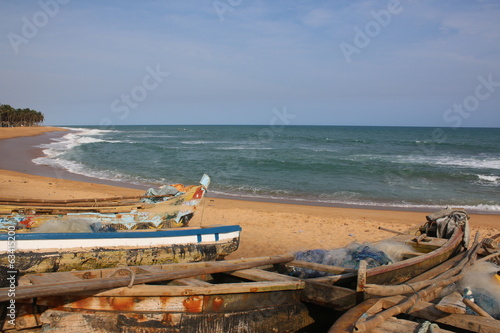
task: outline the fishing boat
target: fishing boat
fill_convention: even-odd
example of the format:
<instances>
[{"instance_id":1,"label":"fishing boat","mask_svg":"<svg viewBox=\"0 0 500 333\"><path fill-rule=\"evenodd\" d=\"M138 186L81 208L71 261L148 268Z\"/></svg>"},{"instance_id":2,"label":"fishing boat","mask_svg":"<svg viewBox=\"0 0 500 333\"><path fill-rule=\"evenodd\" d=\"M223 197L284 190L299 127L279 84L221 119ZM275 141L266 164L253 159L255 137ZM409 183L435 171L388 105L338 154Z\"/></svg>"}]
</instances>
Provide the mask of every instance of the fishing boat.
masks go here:
<instances>
[{"instance_id":1,"label":"fishing boat","mask_svg":"<svg viewBox=\"0 0 500 333\"><path fill-rule=\"evenodd\" d=\"M405 323L408 327L417 324L411 320L418 319L418 326L426 325L436 332L464 332L497 332L500 325L500 278L498 260L495 264L486 262L500 256L500 248L495 240L494 254L488 254L486 250L491 249L491 239L485 239L479 243L477 234L474 243L468 250L448 260L423 274L416 277L403 284L390 286L376 285L366 285L366 292L370 298L351 309L341 316L330 329L328 333L373 332L394 332L394 326ZM482 259L477 259L477 254L483 254ZM422 328L418 331L428 332Z\"/></svg>"},{"instance_id":2,"label":"fishing boat","mask_svg":"<svg viewBox=\"0 0 500 333\"><path fill-rule=\"evenodd\" d=\"M467 213L460 209L446 209L427 216L427 222L420 227L412 228L404 232L397 232L382 228L397 234L386 240L369 244L355 244L354 250L351 246L346 249L349 255L339 266L331 265L331 260L318 260L314 262L313 252L297 253L294 261L280 267L280 272L301 278L306 284L301 297L303 301L340 311L348 310L363 301L365 284L371 284L390 285L403 283L412 278L421 274L463 251L468 247L469 230ZM391 260L376 246L383 244L398 248L405 246L399 253L400 260ZM330 258L338 259L338 252L334 251ZM328 259L328 255L318 257Z\"/></svg>"},{"instance_id":3,"label":"fishing boat","mask_svg":"<svg viewBox=\"0 0 500 333\"><path fill-rule=\"evenodd\" d=\"M211 181L209 176L205 174L201 179L199 185L184 186L180 184L164 186L159 189L149 189L145 196L60 200L37 200L0 198L0 233L15 229L16 233L31 232L52 232L59 230L74 232L92 232L123 230L152 229L186 227L204 196Z\"/></svg>"},{"instance_id":4,"label":"fishing boat","mask_svg":"<svg viewBox=\"0 0 500 333\"><path fill-rule=\"evenodd\" d=\"M130 210L130 205L101 206L98 200L96 205L80 207L81 202L76 206L44 206L18 205L14 212L9 208L9 214L0 218L0 283L4 283L8 271L16 271L22 274L37 272L46 272L76 270L131 265L210 260L218 260L235 251L239 244L240 227L236 225L232 226L217 226L191 227L185 226L203 197L210 180L205 174L200 185L189 187L186 191L170 196L162 194L142 197L139 199L158 200L155 204L141 202ZM95 212L76 212L87 209ZM115 211L105 213L102 209ZM56 216L54 210L60 210ZM50 205L55 205L51 200Z\"/></svg>"},{"instance_id":5,"label":"fishing boat","mask_svg":"<svg viewBox=\"0 0 500 333\"><path fill-rule=\"evenodd\" d=\"M221 226L192 227L167 229L121 230L110 232L34 233L10 233L0 234L0 283L6 283L6 277L13 273L20 274L78 270L146 264L173 263L220 260L238 249L240 237L241 227L237 225Z\"/></svg>"},{"instance_id":6,"label":"fishing boat","mask_svg":"<svg viewBox=\"0 0 500 333\"><path fill-rule=\"evenodd\" d=\"M293 260L291 256L276 256L209 262L145 266L25 275L19 281L19 285L15 287L15 295L8 295L9 288L0 288L0 300L5 308L14 301L15 310L4 309L7 314L2 329L7 332L11 329L45 332L144 332L209 333L244 332L248 333L267 332L295 332L313 322L306 307L300 300L300 292L304 287L304 283L298 279L256 268L271 267L276 264Z\"/></svg>"}]
</instances>

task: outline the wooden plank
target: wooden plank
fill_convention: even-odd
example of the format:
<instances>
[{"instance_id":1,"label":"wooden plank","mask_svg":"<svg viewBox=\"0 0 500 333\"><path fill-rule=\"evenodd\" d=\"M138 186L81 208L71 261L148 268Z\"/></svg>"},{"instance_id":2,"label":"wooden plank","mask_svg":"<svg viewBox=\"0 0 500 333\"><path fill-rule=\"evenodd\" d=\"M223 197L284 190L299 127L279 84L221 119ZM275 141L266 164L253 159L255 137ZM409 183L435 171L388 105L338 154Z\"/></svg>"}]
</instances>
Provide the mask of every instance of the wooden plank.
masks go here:
<instances>
[{"instance_id":1,"label":"wooden plank","mask_svg":"<svg viewBox=\"0 0 500 333\"><path fill-rule=\"evenodd\" d=\"M331 308L339 311L343 311L353 307L356 303L356 292L351 289L343 287L335 286L329 284L312 281L314 279L310 279L306 280L302 280L305 282L305 287L301 294L301 299L306 302L312 303Z\"/></svg>"},{"instance_id":2,"label":"wooden plank","mask_svg":"<svg viewBox=\"0 0 500 333\"><path fill-rule=\"evenodd\" d=\"M500 321L492 319L483 318L485 317L463 314L449 314L442 312L435 308L434 304L427 302L419 301L409 310L408 315L413 316L431 321L474 332L489 333L494 333L498 332L498 328L500 325ZM394 306L406 298L403 296L395 296L388 298L384 298L385 307Z\"/></svg>"},{"instance_id":3,"label":"wooden plank","mask_svg":"<svg viewBox=\"0 0 500 333\"><path fill-rule=\"evenodd\" d=\"M366 315L367 311L372 310L379 301L379 298L371 298L356 306L350 309L346 312L337 320L335 322L328 332L329 333L349 333L354 332L354 325L361 317Z\"/></svg>"},{"instance_id":4,"label":"wooden plank","mask_svg":"<svg viewBox=\"0 0 500 333\"><path fill-rule=\"evenodd\" d=\"M431 279L440 274L450 269L462 260L466 256L467 252L463 252L451 258L437 266L411 279L405 282L410 283L427 280Z\"/></svg>"},{"instance_id":5,"label":"wooden plank","mask_svg":"<svg viewBox=\"0 0 500 333\"><path fill-rule=\"evenodd\" d=\"M193 286L202 286L200 287L207 286L213 286L213 284L207 282L199 279L193 278L183 278L181 279L177 279L172 281L171 285Z\"/></svg>"},{"instance_id":6,"label":"wooden plank","mask_svg":"<svg viewBox=\"0 0 500 333\"><path fill-rule=\"evenodd\" d=\"M414 247L427 250L427 251L431 251L441 247L449 241L446 239L431 237L427 237L417 242L415 236L407 235L397 235L391 238L392 240L406 243Z\"/></svg>"},{"instance_id":7,"label":"wooden plank","mask_svg":"<svg viewBox=\"0 0 500 333\"><path fill-rule=\"evenodd\" d=\"M357 274L357 281L356 292L361 293L363 292L365 287L366 281L367 266L367 262L364 260L359 261L359 266Z\"/></svg>"},{"instance_id":8,"label":"wooden plank","mask_svg":"<svg viewBox=\"0 0 500 333\"><path fill-rule=\"evenodd\" d=\"M298 281L270 281L250 282L234 283L210 284L209 288L204 285L199 286L171 285L146 285L148 284L135 285L131 288L123 287L100 291L86 291L71 295L70 297L79 297L87 295L94 297L134 297L189 296L228 294L249 293L253 293L290 290L299 290L304 289L306 285L304 281L296 280Z\"/></svg>"},{"instance_id":9,"label":"wooden plank","mask_svg":"<svg viewBox=\"0 0 500 333\"><path fill-rule=\"evenodd\" d=\"M57 283L58 281L50 277L34 275L29 275L31 276L27 277L32 284L42 284Z\"/></svg>"},{"instance_id":10,"label":"wooden plank","mask_svg":"<svg viewBox=\"0 0 500 333\"><path fill-rule=\"evenodd\" d=\"M137 274L158 273L162 273L175 271L189 269L196 269L209 267L210 262L199 261L201 262L181 263L176 263L152 265L128 266ZM65 274L71 274L81 279L87 280L94 279L98 279L111 276L116 270L122 268L118 267L116 268L107 268L87 270L66 272L61 272L43 273L46 274L54 275ZM271 257L253 257L251 258L224 260L223 262L231 264L252 263L252 262L265 260ZM257 267L272 267L272 265L261 265ZM25 277L31 276L33 274L27 274ZM216 262L214 266L218 266ZM197 228L196 226L191 228Z\"/></svg>"},{"instance_id":11,"label":"wooden plank","mask_svg":"<svg viewBox=\"0 0 500 333\"><path fill-rule=\"evenodd\" d=\"M17 206L9 207L10 212L17 211L22 213L30 214L26 212L32 211L40 214L50 214L57 215L70 213L81 212L93 212L97 213L114 212L128 212L135 209L140 209L142 206L142 204L132 204L134 205L127 204L129 205L117 206L88 207L77 206L71 207L56 207L52 206L42 207L36 207L32 206L22 207Z\"/></svg>"},{"instance_id":12,"label":"wooden plank","mask_svg":"<svg viewBox=\"0 0 500 333\"><path fill-rule=\"evenodd\" d=\"M139 200L145 198L155 198L170 197L174 195L168 194L167 195L147 196L118 196L106 198L98 198L76 199L58 200L36 199L29 199L7 198L0 198L0 203L5 204L9 202L13 202L16 204L38 204L47 203L56 205L63 204L74 204L86 202L101 202L112 201L135 200Z\"/></svg>"},{"instance_id":13,"label":"wooden plank","mask_svg":"<svg viewBox=\"0 0 500 333\"><path fill-rule=\"evenodd\" d=\"M281 274L267 271L259 269L247 269L243 270L239 270L234 272L229 273L230 275L249 280L254 281L298 281L299 279Z\"/></svg>"},{"instance_id":14,"label":"wooden plank","mask_svg":"<svg viewBox=\"0 0 500 333\"><path fill-rule=\"evenodd\" d=\"M308 279L306 280L311 281L328 284L332 285L339 282L343 282L352 280L354 281L357 277L357 270L356 272L340 274L339 275L322 277L316 278Z\"/></svg>"},{"instance_id":15,"label":"wooden plank","mask_svg":"<svg viewBox=\"0 0 500 333\"><path fill-rule=\"evenodd\" d=\"M403 259L407 259L424 255L425 253L413 251L406 251L401 254Z\"/></svg>"},{"instance_id":16,"label":"wooden plank","mask_svg":"<svg viewBox=\"0 0 500 333\"><path fill-rule=\"evenodd\" d=\"M442 298L439 303L435 305L436 309L440 310L440 311L448 313L461 314L466 314L466 306L462 300L462 295L456 291Z\"/></svg>"},{"instance_id":17,"label":"wooden plank","mask_svg":"<svg viewBox=\"0 0 500 333\"><path fill-rule=\"evenodd\" d=\"M424 323L419 323L402 319L390 318L386 321L376 329L379 332L390 333L413 332L420 332L420 329L423 327ZM452 331L447 330L437 327L433 327L432 330L428 330L425 332L444 333L452 333Z\"/></svg>"},{"instance_id":18,"label":"wooden plank","mask_svg":"<svg viewBox=\"0 0 500 333\"><path fill-rule=\"evenodd\" d=\"M203 268L193 269L187 269L157 274L150 274L138 275L134 278L128 277L111 277L105 278L62 283L54 283L41 285L25 286L19 286L16 290L15 298L18 299L69 294L86 291L94 290L115 288L129 285L130 283L137 284L171 280L207 274L219 273L233 271L255 267L268 264L275 264L289 262L293 260L293 256L274 256L266 259L237 264L221 261L215 263L211 263L212 266ZM0 302L9 300L13 297L8 297L9 288L0 288Z\"/></svg>"},{"instance_id":19,"label":"wooden plank","mask_svg":"<svg viewBox=\"0 0 500 333\"><path fill-rule=\"evenodd\" d=\"M287 264L287 266L294 266L313 270L325 272L335 274L339 274L355 272L357 271L354 269L350 269L342 267L320 264L304 261L299 260L295 260Z\"/></svg>"}]
</instances>

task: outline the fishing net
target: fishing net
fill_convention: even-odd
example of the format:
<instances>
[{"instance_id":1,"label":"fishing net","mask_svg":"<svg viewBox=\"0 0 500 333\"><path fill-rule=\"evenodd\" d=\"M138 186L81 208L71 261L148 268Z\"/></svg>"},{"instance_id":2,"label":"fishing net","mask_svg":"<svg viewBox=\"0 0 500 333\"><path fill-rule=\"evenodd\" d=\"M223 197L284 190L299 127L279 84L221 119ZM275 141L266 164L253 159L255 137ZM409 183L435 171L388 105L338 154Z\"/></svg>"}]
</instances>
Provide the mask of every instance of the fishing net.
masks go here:
<instances>
[{"instance_id":1,"label":"fishing net","mask_svg":"<svg viewBox=\"0 0 500 333\"><path fill-rule=\"evenodd\" d=\"M500 305L498 302L499 300L490 294L488 290L481 288L476 289L472 290L472 297L474 302L485 311L493 317L498 320L500 319ZM466 310L468 314L476 314L473 310L468 307L467 306Z\"/></svg>"},{"instance_id":2,"label":"fishing net","mask_svg":"<svg viewBox=\"0 0 500 333\"><path fill-rule=\"evenodd\" d=\"M295 254L295 259L315 263L346 268L357 269L361 260L366 260L368 268L371 268L392 263L393 262L386 253L377 249L375 246L367 244L358 244L354 243L342 249L326 250L318 249L306 251L300 251ZM290 275L302 278L310 278L326 276L334 274L294 266L289 273Z\"/></svg>"}]
</instances>

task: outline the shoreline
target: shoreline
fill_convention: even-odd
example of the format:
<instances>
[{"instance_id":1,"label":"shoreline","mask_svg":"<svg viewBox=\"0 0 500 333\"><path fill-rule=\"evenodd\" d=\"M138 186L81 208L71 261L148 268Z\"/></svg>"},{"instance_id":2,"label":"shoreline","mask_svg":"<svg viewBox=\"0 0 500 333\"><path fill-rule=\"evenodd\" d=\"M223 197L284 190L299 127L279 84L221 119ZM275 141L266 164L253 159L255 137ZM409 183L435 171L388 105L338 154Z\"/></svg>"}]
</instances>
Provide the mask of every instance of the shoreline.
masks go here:
<instances>
[{"instance_id":1,"label":"shoreline","mask_svg":"<svg viewBox=\"0 0 500 333\"><path fill-rule=\"evenodd\" d=\"M35 130L33 135L7 137L3 132L4 128L0 128L0 151L5 156L9 156L9 159L0 159L0 170L6 170L20 172L35 176L49 177L66 180L108 185L128 188L141 189L146 190L147 186L138 185L125 182L101 179L73 173L61 168L56 168L46 165L41 165L35 164L32 160L36 158L45 156L43 152L43 148L37 146L44 144L50 143L52 139L56 139L62 137L70 130L62 128L48 127L52 130L45 131Z\"/></svg>"},{"instance_id":2,"label":"shoreline","mask_svg":"<svg viewBox=\"0 0 500 333\"><path fill-rule=\"evenodd\" d=\"M434 211L424 211L396 210L386 207L344 207L320 206L304 202L289 202L265 200L248 200L237 198L223 198L209 194L199 207L199 211L190 222L191 226L226 225L239 224L243 230L239 249L227 258L250 257L292 253L297 251L317 248L330 249L344 246L352 242L360 243L381 240L393 235L377 228L382 227L402 231L425 222L425 216ZM10 139L0 140L0 152L16 154L17 163L24 158L23 167L13 171L0 170L0 197L67 199L68 198L92 198L125 195L143 195L145 188L134 188L129 184L102 180L63 172L55 173L54 168L34 164L29 157L34 151L40 154L42 149L32 147L61 133L49 133L27 139L22 137L22 142L31 144L30 148L22 149L18 146L8 145ZM481 237L490 237L500 232L500 214L478 214L470 213L472 234L481 231ZM47 173L55 174L60 177L47 177ZM16 162L11 161L10 168L16 167ZM6 166L5 162L0 162L0 167ZM36 174L26 174L25 170Z\"/></svg>"}]
</instances>

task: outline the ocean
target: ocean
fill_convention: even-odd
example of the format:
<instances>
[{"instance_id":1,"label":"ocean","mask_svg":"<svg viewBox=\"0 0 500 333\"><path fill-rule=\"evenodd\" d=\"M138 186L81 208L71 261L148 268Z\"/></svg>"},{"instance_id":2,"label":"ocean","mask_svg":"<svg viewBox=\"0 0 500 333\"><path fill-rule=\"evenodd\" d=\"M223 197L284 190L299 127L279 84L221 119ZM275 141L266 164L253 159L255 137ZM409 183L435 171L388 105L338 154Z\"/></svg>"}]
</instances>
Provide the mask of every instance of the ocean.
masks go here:
<instances>
[{"instance_id":1,"label":"ocean","mask_svg":"<svg viewBox=\"0 0 500 333\"><path fill-rule=\"evenodd\" d=\"M75 173L102 179L113 180L154 187L159 185L175 183L195 184L205 172L212 177L209 195L262 200L278 200L297 203L338 206L354 206L417 210L441 209L447 206L463 207L471 211L486 213L500 213L500 128L444 128L324 126L117 126L112 129L96 127L74 128L62 137L42 146L45 156L34 160L35 163L59 167Z\"/></svg>"}]
</instances>

